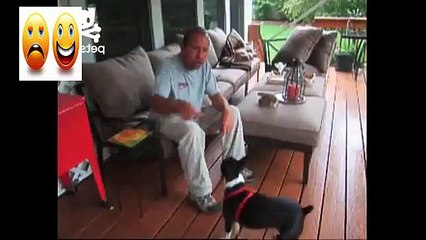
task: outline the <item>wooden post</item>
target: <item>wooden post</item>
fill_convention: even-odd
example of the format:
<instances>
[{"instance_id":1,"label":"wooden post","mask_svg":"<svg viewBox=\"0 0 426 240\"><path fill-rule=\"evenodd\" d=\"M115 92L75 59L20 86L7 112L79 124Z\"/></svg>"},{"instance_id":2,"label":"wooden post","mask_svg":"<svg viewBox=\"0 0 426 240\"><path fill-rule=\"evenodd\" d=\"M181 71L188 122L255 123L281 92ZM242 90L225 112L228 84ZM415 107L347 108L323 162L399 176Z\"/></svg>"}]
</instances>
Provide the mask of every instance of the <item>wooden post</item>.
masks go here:
<instances>
[{"instance_id":1,"label":"wooden post","mask_svg":"<svg viewBox=\"0 0 426 240\"><path fill-rule=\"evenodd\" d=\"M257 57L261 60L259 61L264 61L263 42L261 37L260 26L260 22L252 22L249 24L248 33L248 41L253 43L254 48L257 54Z\"/></svg>"}]
</instances>

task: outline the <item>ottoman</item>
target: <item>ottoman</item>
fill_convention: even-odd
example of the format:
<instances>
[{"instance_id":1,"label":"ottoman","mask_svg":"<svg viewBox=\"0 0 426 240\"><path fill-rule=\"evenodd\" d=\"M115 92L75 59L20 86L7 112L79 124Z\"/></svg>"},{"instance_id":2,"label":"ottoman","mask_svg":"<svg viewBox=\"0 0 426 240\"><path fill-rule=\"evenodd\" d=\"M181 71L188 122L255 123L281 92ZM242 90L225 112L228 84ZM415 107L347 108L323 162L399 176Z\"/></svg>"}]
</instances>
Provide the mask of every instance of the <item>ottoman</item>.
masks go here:
<instances>
[{"instance_id":1,"label":"ottoman","mask_svg":"<svg viewBox=\"0 0 426 240\"><path fill-rule=\"evenodd\" d=\"M325 98L317 97L306 97L306 103L298 105L278 103L277 108L263 108L258 106L258 91L252 91L238 106L240 111L245 134L248 141L252 138L259 138L277 143L280 147L284 147L303 152L304 156L303 184L307 184L309 172L309 166L313 148L317 146L324 115L326 103Z\"/></svg>"}]
</instances>

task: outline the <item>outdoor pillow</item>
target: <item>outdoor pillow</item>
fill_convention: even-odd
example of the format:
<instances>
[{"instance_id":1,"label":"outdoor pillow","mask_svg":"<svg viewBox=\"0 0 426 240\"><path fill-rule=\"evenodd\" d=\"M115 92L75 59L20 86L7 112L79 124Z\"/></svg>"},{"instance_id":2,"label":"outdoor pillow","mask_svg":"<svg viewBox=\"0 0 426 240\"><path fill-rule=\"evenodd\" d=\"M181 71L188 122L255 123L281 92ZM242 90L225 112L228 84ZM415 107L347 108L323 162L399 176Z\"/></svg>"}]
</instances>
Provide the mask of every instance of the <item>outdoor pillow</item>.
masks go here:
<instances>
[{"instance_id":1,"label":"outdoor pillow","mask_svg":"<svg viewBox=\"0 0 426 240\"><path fill-rule=\"evenodd\" d=\"M155 81L154 73L147 54L140 45L123 56L112 58L97 63L83 64L83 80L86 84L90 95L97 103L103 115L107 117L124 118L129 117L139 110L148 108L149 104L149 99L152 94Z\"/></svg>"},{"instance_id":2,"label":"outdoor pillow","mask_svg":"<svg viewBox=\"0 0 426 240\"><path fill-rule=\"evenodd\" d=\"M295 59L304 62L308 59L318 41L319 41L322 35L322 29L320 28L309 26L299 26L294 29L292 33L286 41L272 61L272 65L279 62L287 63L291 62Z\"/></svg>"},{"instance_id":3,"label":"outdoor pillow","mask_svg":"<svg viewBox=\"0 0 426 240\"><path fill-rule=\"evenodd\" d=\"M321 73L325 73L327 70L332 58L332 54L335 44L337 36L337 31L324 31L320 39L314 48L307 62L308 63L316 67Z\"/></svg>"},{"instance_id":4,"label":"outdoor pillow","mask_svg":"<svg viewBox=\"0 0 426 240\"><path fill-rule=\"evenodd\" d=\"M217 27L216 28L208 30L208 33L213 44L217 58L220 59L222 55L222 52L225 46L227 37L226 33L221 29Z\"/></svg>"}]
</instances>

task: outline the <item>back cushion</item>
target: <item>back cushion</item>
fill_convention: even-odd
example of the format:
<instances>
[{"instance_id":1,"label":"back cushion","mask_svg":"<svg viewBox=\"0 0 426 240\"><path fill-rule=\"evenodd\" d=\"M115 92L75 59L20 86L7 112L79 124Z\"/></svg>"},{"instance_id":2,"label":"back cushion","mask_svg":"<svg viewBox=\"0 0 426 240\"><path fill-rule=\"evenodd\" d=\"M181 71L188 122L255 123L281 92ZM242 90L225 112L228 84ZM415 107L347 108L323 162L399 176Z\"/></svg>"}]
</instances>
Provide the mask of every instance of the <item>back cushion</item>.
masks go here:
<instances>
[{"instance_id":1,"label":"back cushion","mask_svg":"<svg viewBox=\"0 0 426 240\"><path fill-rule=\"evenodd\" d=\"M208 30L208 33L210 37L212 43L217 57L219 59L221 58L222 52L225 46L226 42L227 36L223 30L217 27L216 28Z\"/></svg>"},{"instance_id":2,"label":"back cushion","mask_svg":"<svg viewBox=\"0 0 426 240\"><path fill-rule=\"evenodd\" d=\"M246 46L245 42L239 33L234 29L232 29L229 35L228 35L226 40L229 41L232 45L234 49L243 48L247 47Z\"/></svg>"},{"instance_id":3,"label":"back cushion","mask_svg":"<svg viewBox=\"0 0 426 240\"><path fill-rule=\"evenodd\" d=\"M292 62L293 58L306 62L313 50L315 46L320 39L322 34L322 29L310 26L299 26L294 29L292 33L286 41L272 61L272 64L279 62L287 63Z\"/></svg>"},{"instance_id":4,"label":"back cushion","mask_svg":"<svg viewBox=\"0 0 426 240\"><path fill-rule=\"evenodd\" d=\"M333 49L334 49L337 36L337 31L324 31L319 41L314 48L307 62L308 63L316 67L320 72L325 73L327 70L331 62Z\"/></svg>"},{"instance_id":5,"label":"back cushion","mask_svg":"<svg viewBox=\"0 0 426 240\"><path fill-rule=\"evenodd\" d=\"M176 55L172 52L164 48L156 50L153 51L150 51L147 53L152 66L155 74L155 76L158 72L162 62L167 58L174 56Z\"/></svg>"},{"instance_id":6,"label":"back cushion","mask_svg":"<svg viewBox=\"0 0 426 240\"><path fill-rule=\"evenodd\" d=\"M149 99L152 94L155 81L152 67L147 54L140 45L125 55L109 59L96 63L83 65L83 80L86 84L90 95L98 104L103 115L107 117L125 118L130 116L139 110L149 108Z\"/></svg>"},{"instance_id":7,"label":"back cushion","mask_svg":"<svg viewBox=\"0 0 426 240\"><path fill-rule=\"evenodd\" d=\"M167 45L162 48L163 49L167 50L175 55L179 54L181 52L181 48L180 44L176 43L172 43Z\"/></svg>"}]
</instances>

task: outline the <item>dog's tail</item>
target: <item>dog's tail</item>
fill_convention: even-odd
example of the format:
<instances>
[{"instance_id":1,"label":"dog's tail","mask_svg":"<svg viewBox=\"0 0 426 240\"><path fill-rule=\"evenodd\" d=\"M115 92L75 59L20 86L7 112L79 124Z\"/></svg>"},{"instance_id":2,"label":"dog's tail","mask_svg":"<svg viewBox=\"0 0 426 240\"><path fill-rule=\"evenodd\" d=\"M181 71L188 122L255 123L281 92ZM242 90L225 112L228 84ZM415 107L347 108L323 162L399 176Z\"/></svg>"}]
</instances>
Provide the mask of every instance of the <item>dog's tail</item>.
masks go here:
<instances>
[{"instance_id":1,"label":"dog's tail","mask_svg":"<svg viewBox=\"0 0 426 240\"><path fill-rule=\"evenodd\" d=\"M314 208L313 205L309 205L307 206L302 208L302 212L304 216L305 216L310 213L313 209Z\"/></svg>"}]
</instances>

